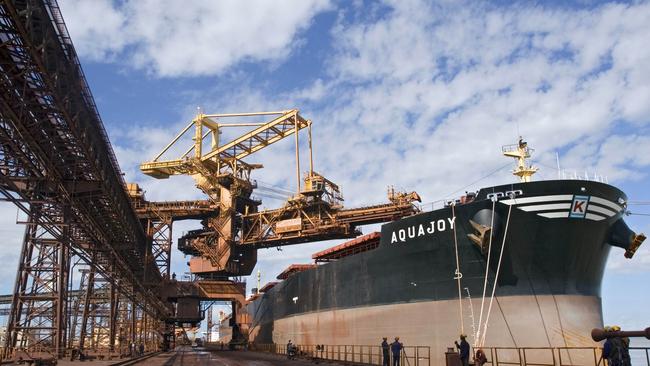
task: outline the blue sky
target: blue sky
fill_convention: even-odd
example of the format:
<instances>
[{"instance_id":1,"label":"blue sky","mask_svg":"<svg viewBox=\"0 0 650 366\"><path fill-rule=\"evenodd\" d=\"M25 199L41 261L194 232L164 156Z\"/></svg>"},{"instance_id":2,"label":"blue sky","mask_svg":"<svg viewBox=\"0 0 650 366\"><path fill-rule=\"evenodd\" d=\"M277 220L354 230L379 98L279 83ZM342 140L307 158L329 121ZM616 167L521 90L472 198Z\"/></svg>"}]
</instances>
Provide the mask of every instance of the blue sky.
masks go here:
<instances>
[{"instance_id":1,"label":"blue sky","mask_svg":"<svg viewBox=\"0 0 650 366\"><path fill-rule=\"evenodd\" d=\"M600 174L625 191L632 201L650 201L648 182L650 164L650 2L497 2L471 3L451 1L431 2L408 1L382 2L312 0L294 1L158 1L60 0L63 14L126 179L142 184L151 200L188 199L202 197L188 177L157 181L139 174L138 164L153 157L190 120L198 107L209 113L299 108L302 115L314 121L315 169L341 185L348 207L383 202L387 185L418 191L426 202L441 199L507 163L500 155L500 145L512 143L522 133L536 149L535 161L542 168L536 179L551 179L557 176L555 153L560 152L562 168L569 174ZM622 251L613 250L603 287L605 322L638 328L650 326L648 284L650 280L650 249L646 244L631 261L624 260ZM281 142L260 153L253 161L266 165L254 178L293 190L293 145ZM270 280L289 263L308 262L311 253L335 243L319 243L259 252L263 283ZM5 239L0 259L7 264L0 272L4 278L13 278L22 228L15 224L15 209L4 204L0 232ZM466 189L513 181L506 168ZM630 216L627 223L636 231L650 232L650 217ZM175 225L175 239L184 231L199 227L197 222L182 222ZM183 273L186 259L174 251L174 271ZM650 213L650 206L630 206L631 212ZM11 281L3 281L0 289L11 292ZM267 208L281 203L266 200Z\"/></svg>"}]
</instances>

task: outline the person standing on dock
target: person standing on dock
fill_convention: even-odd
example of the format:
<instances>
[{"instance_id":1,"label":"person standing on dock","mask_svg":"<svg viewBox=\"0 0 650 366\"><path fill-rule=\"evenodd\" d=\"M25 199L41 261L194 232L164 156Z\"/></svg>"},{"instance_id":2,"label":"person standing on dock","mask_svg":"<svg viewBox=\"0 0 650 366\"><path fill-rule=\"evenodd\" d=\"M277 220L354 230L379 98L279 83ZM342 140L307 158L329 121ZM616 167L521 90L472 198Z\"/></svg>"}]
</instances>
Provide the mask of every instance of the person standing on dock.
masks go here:
<instances>
[{"instance_id":1,"label":"person standing on dock","mask_svg":"<svg viewBox=\"0 0 650 366\"><path fill-rule=\"evenodd\" d=\"M482 349L478 349L475 354L474 362L474 366L483 366L488 361L486 356L483 350Z\"/></svg>"},{"instance_id":2,"label":"person standing on dock","mask_svg":"<svg viewBox=\"0 0 650 366\"><path fill-rule=\"evenodd\" d=\"M295 358L295 354L296 354L294 345L292 344L291 340L289 340L286 347L287 358L290 359L291 359Z\"/></svg>"},{"instance_id":3,"label":"person standing on dock","mask_svg":"<svg viewBox=\"0 0 650 366\"><path fill-rule=\"evenodd\" d=\"M620 337L618 342L615 342L616 346L619 347L620 359L620 364L623 366L631 366L631 360L629 350L630 339L627 337ZM621 327L617 325L611 326L611 330L616 332L621 331Z\"/></svg>"},{"instance_id":4,"label":"person standing on dock","mask_svg":"<svg viewBox=\"0 0 650 366\"><path fill-rule=\"evenodd\" d=\"M395 341L391 344L391 348L393 359L393 366L399 366L400 364L400 360L401 352L403 348L403 344L399 342L399 337L395 337Z\"/></svg>"},{"instance_id":5,"label":"person standing on dock","mask_svg":"<svg viewBox=\"0 0 650 366\"><path fill-rule=\"evenodd\" d=\"M455 340L455 344L459 350L459 355L463 366L469 366L469 358L470 348L469 344L466 340L466 335L461 333L460 337L461 341L460 344L456 341Z\"/></svg>"},{"instance_id":6,"label":"person standing on dock","mask_svg":"<svg viewBox=\"0 0 650 366\"><path fill-rule=\"evenodd\" d=\"M382 349L383 361L383 366L389 366L389 345L387 342L387 337L383 337L383 340L381 344Z\"/></svg>"},{"instance_id":7,"label":"person standing on dock","mask_svg":"<svg viewBox=\"0 0 650 366\"><path fill-rule=\"evenodd\" d=\"M625 337L610 337L612 338L607 338L603 346L602 354L601 358L606 359L609 366L631 366L631 361L629 353L629 338ZM603 329L607 332L617 332L622 329L618 326L613 326L611 327L606 327Z\"/></svg>"}]
</instances>

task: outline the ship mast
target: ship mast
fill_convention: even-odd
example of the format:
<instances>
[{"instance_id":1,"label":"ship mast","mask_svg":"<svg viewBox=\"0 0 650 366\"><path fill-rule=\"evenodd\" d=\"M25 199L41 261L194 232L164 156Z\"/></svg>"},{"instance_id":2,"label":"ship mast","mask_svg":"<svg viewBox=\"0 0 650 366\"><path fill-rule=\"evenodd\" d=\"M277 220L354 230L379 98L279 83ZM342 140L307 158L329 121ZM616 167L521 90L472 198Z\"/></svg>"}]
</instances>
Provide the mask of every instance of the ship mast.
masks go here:
<instances>
[{"instance_id":1,"label":"ship mast","mask_svg":"<svg viewBox=\"0 0 650 366\"><path fill-rule=\"evenodd\" d=\"M517 163L517 167L512 171L513 175L518 176L521 182L531 182L531 176L537 172L538 168L527 164L527 159L530 158L531 154L534 150L528 147L526 142L520 135L518 144L506 145L501 148L504 156L516 158Z\"/></svg>"}]
</instances>

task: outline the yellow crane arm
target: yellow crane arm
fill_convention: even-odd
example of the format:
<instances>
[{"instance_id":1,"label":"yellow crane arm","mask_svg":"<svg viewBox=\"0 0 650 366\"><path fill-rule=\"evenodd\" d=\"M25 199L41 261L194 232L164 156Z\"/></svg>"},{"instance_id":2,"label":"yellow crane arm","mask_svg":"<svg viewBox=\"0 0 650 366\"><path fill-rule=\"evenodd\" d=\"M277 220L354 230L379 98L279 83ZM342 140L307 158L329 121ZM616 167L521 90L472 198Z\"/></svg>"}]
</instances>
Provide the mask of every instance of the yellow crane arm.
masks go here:
<instances>
[{"instance_id":1,"label":"yellow crane arm","mask_svg":"<svg viewBox=\"0 0 650 366\"><path fill-rule=\"evenodd\" d=\"M190 169L183 164L184 160L169 160L167 161L156 161L144 163L140 165L140 169L144 174L160 179L168 178L171 175L191 174Z\"/></svg>"},{"instance_id":2,"label":"yellow crane arm","mask_svg":"<svg viewBox=\"0 0 650 366\"><path fill-rule=\"evenodd\" d=\"M204 161L215 158L226 161L230 159L240 160L298 131L308 126L311 122L305 119L298 114L298 110L293 110L285 111L282 115L269 122L264 124L253 130L219 147L204 155L201 159Z\"/></svg>"},{"instance_id":3,"label":"yellow crane arm","mask_svg":"<svg viewBox=\"0 0 650 366\"><path fill-rule=\"evenodd\" d=\"M261 166L245 163L242 159L284 138L289 136L310 125L311 121L304 119L296 109L282 111L272 112L254 112L223 114L200 114L188 125L151 161L141 164L140 168L143 173L156 178L167 178L172 175L188 175L209 173L218 175L224 168L234 172L236 168L250 171ZM179 159L159 160L161 156L180 140L182 136L190 130L195 125L194 142ZM227 127L250 127L256 128L224 144L219 144L220 129ZM264 117L275 116L271 121L259 123L230 123L224 122L237 117L253 117L258 116ZM212 139L210 152L202 154L204 141L209 135Z\"/></svg>"}]
</instances>

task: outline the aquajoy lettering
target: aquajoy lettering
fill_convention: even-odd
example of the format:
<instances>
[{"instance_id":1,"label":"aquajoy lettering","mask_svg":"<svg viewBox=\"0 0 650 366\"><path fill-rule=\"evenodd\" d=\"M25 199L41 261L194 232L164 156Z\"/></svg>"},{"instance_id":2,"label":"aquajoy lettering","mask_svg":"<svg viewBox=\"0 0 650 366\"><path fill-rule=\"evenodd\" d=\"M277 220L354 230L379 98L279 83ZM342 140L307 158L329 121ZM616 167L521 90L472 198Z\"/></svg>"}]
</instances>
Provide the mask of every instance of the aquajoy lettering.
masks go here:
<instances>
[{"instance_id":1,"label":"aquajoy lettering","mask_svg":"<svg viewBox=\"0 0 650 366\"><path fill-rule=\"evenodd\" d=\"M435 220L430 221L428 225L419 224L410 226L404 229L394 230L391 236L391 243L406 242L407 238L410 239L418 238L427 235L431 235L437 232L443 232L447 230L453 230L455 223L455 217Z\"/></svg>"}]
</instances>

